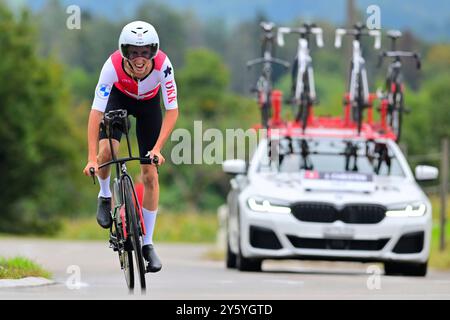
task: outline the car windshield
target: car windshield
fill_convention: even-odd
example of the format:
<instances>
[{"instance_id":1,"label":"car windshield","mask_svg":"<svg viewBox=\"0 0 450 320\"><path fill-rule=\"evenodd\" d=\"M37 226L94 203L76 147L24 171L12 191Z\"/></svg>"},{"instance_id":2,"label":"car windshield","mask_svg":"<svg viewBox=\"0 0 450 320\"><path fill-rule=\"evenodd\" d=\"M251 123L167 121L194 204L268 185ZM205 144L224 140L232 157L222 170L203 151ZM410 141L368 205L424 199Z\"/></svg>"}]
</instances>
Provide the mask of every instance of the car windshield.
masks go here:
<instances>
[{"instance_id":1,"label":"car windshield","mask_svg":"<svg viewBox=\"0 0 450 320\"><path fill-rule=\"evenodd\" d=\"M406 176L395 154L388 144L372 141L355 141L335 139L284 139L277 143L270 146L272 158L279 161L270 161L268 156L262 159L259 171L272 172L298 172L302 170L313 170L321 172L354 172L384 176Z\"/></svg>"}]
</instances>

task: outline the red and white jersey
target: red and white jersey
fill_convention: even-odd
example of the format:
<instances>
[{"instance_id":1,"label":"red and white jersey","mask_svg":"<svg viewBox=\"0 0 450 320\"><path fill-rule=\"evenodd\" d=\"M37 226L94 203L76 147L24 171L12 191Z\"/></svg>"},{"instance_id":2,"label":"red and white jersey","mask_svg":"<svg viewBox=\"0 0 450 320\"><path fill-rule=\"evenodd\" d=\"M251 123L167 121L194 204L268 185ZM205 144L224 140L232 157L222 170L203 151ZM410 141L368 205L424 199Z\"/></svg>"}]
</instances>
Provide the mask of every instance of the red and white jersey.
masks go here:
<instances>
[{"instance_id":1,"label":"red and white jersey","mask_svg":"<svg viewBox=\"0 0 450 320\"><path fill-rule=\"evenodd\" d=\"M174 75L174 71L171 63L169 59L163 51L159 50L153 61L154 65L153 69L149 75L141 80L136 81L125 72L123 66L123 59L118 49L110 56L103 66L96 89L92 109L104 112L106 108L109 96L113 86L128 96L140 100L147 100L156 96L161 87L164 104L166 110L177 108L177 90Z\"/></svg>"}]
</instances>

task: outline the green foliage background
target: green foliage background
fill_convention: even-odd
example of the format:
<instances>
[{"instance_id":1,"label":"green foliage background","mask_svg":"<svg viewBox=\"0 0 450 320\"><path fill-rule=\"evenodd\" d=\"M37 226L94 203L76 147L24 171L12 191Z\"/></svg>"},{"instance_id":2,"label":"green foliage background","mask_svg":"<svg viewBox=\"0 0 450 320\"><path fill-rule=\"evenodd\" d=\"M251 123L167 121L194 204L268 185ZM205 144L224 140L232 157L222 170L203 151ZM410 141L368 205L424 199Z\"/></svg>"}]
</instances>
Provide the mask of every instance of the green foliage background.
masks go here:
<instances>
[{"instance_id":1,"label":"green foliage background","mask_svg":"<svg viewBox=\"0 0 450 320\"><path fill-rule=\"evenodd\" d=\"M98 187L81 174L87 158L86 141L87 119L100 70L108 56L116 49L118 36L125 20L109 21L82 10L81 30L70 30L66 28L67 13L57 0L49 0L45 8L35 14L25 11L14 13L0 0L0 77L3 81L0 87L0 107L2 111L0 162L0 202L2 206L0 216L0 232L55 234L59 230L61 219L93 215ZM155 25L160 36L162 49L169 55L174 65L179 94L180 115L177 127L193 132L194 121L202 119L203 129L247 128L259 121L259 111L253 98L248 92L255 82L259 70L249 71L245 69L245 61L260 55L260 34L258 23L264 15L229 28L222 20L201 21L191 12L181 12L160 4L145 3L138 9L134 18L148 21ZM406 31L398 47L420 51L424 59L422 72L417 72L411 64L404 65L407 84L406 103L413 111L405 120L404 139L410 154L425 154L439 151L440 137L449 136L450 124L449 102L450 98L450 45L446 43L431 44ZM173 211L214 211L224 200L229 187L228 178L222 173L219 165L175 165L169 162L161 170L161 208ZM326 48L312 48L319 101L316 114L341 115L348 63L344 49L337 50L332 46L335 26L323 21L316 21L324 30ZM363 43L373 92L382 82L386 65L378 71L375 67L377 54L369 40ZM277 68L274 74L277 86L288 96L290 89L290 73ZM291 61L295 54L296 41L289 38L284 48L277 48L276 56ZM169 141L163 151L168 159L175 142ZM139 167L130 165L131 172L137 175ZM300 19L290 23L294 26L304 22ZM285 106L284 114L289 115L289 107ZM133 151L138 149L133 141Z\"/></svg>"}]
</instances>

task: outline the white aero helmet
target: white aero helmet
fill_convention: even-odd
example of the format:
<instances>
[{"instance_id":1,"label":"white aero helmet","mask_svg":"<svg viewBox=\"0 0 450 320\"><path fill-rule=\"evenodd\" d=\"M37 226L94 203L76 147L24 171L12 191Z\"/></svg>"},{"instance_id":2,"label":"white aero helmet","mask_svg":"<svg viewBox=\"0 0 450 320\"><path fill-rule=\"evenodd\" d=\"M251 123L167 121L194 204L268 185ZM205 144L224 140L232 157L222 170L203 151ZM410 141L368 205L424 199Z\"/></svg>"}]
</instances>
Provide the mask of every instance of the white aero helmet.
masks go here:
<instances>
[{"instance_id":1,"label":"white aero helmet","mask_svg":"<svg viewBox=\"0 0 450 320\"><path fill-rule=\"evenodd\" d=\"M155 57L158 52L159 48L159 38L157 33L154 27L150 24L146 22L140 21L134 21L124 26L120 35L119 40L119 50L123 58L130 59L127 50L128 46L142 46L149 47L149 54L147 58L152 59Z\"/></svg>"}]
</instances>

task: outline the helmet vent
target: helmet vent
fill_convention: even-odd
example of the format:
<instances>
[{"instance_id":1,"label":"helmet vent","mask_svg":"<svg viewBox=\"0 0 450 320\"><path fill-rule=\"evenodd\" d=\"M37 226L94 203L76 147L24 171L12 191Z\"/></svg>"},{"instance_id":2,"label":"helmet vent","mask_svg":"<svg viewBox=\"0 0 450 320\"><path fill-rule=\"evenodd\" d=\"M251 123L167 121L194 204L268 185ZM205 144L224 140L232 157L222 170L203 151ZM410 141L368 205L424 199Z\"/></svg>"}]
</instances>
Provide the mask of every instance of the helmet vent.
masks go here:
<instances>
[{"instance_id":1,"label":"helmet vent","mask_svg":"<svg viewBox=\"0 0 450 320\"><path fill-rule=\"evenodd\" d=\"M131 32L135 34L138 32L132 30Z\"/></svg>"}]
</instances>

